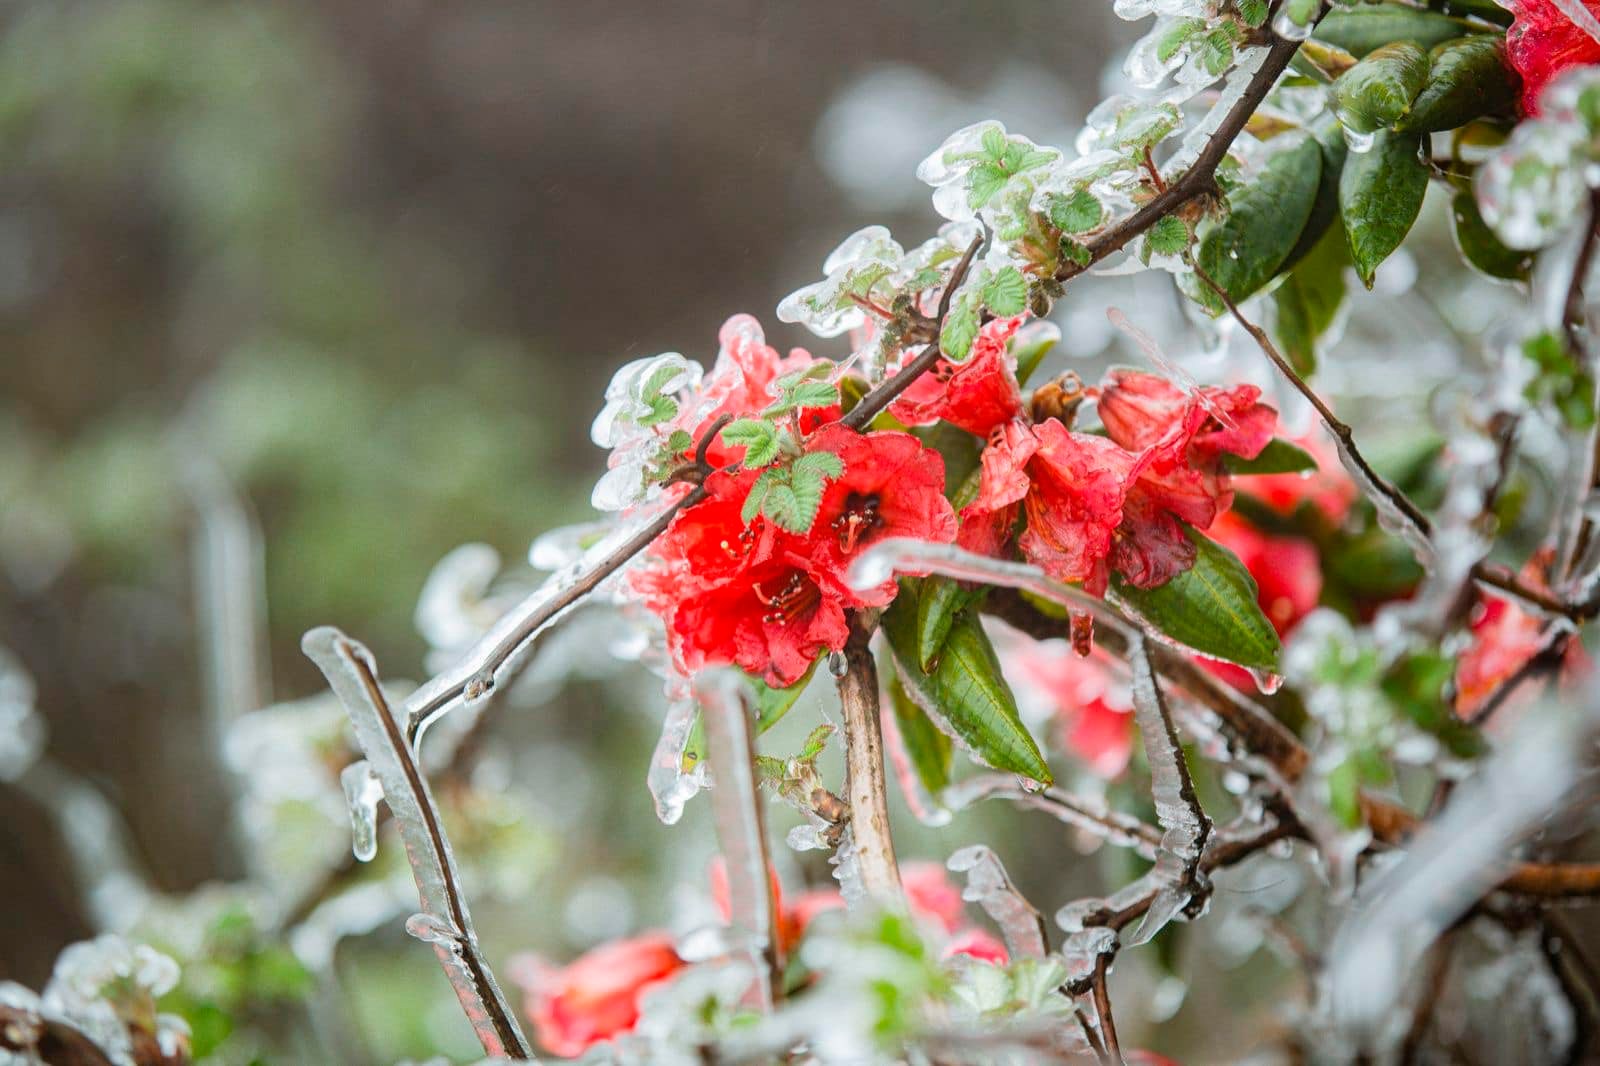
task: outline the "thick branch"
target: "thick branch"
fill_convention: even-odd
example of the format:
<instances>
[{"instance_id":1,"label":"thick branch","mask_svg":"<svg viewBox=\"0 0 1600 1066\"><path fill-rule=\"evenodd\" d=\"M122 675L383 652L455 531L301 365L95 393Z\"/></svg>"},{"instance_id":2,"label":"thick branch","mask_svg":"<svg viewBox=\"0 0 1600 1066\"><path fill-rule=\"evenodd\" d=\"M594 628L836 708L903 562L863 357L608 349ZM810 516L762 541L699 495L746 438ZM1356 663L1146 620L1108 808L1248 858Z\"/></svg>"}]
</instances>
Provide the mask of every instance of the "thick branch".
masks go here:
<instances>
[{"instance_id":1,"label":"thick branch","mask_svg":"<svg viewBox=\"0 0 1600 1066\"><path fill-rule=\"evenodd\" d=\"M875 662L870 650L870 632L855 618L843 653L847 669L838 680L846 755L846 798L850 808L850 824L864 889L879 903L899 908L904 906L904 896L890 832L880 714L880 692Z\"/></svg>"}]
</instances>

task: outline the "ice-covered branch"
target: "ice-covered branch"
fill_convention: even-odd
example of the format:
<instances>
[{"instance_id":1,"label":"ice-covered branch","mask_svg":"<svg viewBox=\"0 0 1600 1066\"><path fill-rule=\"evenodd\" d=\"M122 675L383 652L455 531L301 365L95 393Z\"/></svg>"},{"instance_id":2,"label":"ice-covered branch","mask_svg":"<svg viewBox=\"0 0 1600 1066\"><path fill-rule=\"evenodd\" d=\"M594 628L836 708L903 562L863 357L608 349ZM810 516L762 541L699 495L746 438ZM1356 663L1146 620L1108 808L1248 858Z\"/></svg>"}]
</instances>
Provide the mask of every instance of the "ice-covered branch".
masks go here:
<instances>
[{"instance_id":1,"label":"ice-covered branch","mask_svg":"<svg viewBox=\"0 0 1600 1066\"><path fill-rule=\"evenodd\" d=\"M1049 814L1066 824L1099 837L1112 845L1128 848L1143 858L1154 861L1161 842L1161 831L1137 819L1113 810L1097 799L1073 794L1055 786L1038 789L1022 788L1014 774L986 773L966 779L946 790L940 798L952 811L960 810L981 799L999 798Z\"/></svg>"},{"instance_id":2,"label":"ice-covered branch","mask_svg":"<svg viewBox=\"0 0 1600 1066\"><path fill-rule=\"evenodd\" d=\"M432 945L487 1055L531 1059L533 1054L479 947L448 839L429 787L379 685L375 664L366 648L331 627L320 627L305 634L301 647L323 672L349 715L355 734L396 820L418 890L420 911L406 922L407 931Z\"/></svg>"},{"instance_id":3,"label":"ice-covered branch","mask_svg":"<svg viewBox=\"0 0 1600 1066\"><path fill-rule=\"evenodd\" d=\"M1016 889L999 858L985 845L970 845L952 854L946 863L949 870L967 874L967 883L962 895L963 900L977 903L1000 928L1011 958L1044 958L1048 945L1043 915Z\"/></svg>"},{"instance_id":4,"label":"ice-covered branch","mask_svg":"<svg viewBox=\"0 0 1600 1066\"><path fill-rule=\"evenodd\" d=\"M758 974L757 995L762 1006L769 1008L780 990L783 965L778 942L776 908L761 797L754 778L751 718L745 702L745 683L733 670L717 670L695 678L694 693L702 712L714 785L711 798L715 822L728 880L730 924L733 939L746 950Z\"/></svg>"},{"instance_id":5,"label":"ice-covered branch","mask_svg":"<svg viewBox=\"0 0 1600 1066\"><path fill-rule=\"evenodd\" d=\"M850 809L849 840L865 892L880 904L904 908L904 896L890 830L880 710L880 687L875 663L870 648L870 632L857 620L852 622L850 636L843 651L845 670L838 679L846 757L846 799Z\"/></svg>"}]
</instances>

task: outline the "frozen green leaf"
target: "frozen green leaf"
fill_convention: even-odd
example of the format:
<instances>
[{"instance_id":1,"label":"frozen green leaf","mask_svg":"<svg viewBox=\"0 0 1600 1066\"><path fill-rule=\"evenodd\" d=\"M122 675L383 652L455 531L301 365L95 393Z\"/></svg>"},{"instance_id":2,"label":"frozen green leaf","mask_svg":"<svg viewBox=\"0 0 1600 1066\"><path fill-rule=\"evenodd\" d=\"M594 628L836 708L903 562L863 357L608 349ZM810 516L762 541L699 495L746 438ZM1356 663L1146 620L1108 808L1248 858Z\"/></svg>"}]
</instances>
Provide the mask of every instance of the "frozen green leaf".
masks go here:
<instances>
[{"instance_id":1,"label":"frozen green leaf","mask_svg":"<svg viewBox=\"0 0 1600 1066\"><path fill-rule=\"evenodd\" d=\"M776 459L780 450L779 435L776 427L770 422L759 419L746 418L737 420L724 427L720 435L723 442L730 447L742 447L746 449L743 461L746 468L755 469L768 465Z\"/></svg>"},{"instance_id":2,"label":"frozen green leaf","mask_svg":"<svg viewBox=\"0 0 1600 1066\"><path fill-rule=\"evenodd\" d=\"M1159 586L1143 590L1113 577L1113 586L1119 598L1166 636L1206 655L1262 670L1276 670L1279 645L1277 634L1257 604L1258 587L1248 571L1230 550L1189 527L1184 529L1196 548L1195 565Z\"/></svg>"},{"instance_id":3,"label":"frozen green leaf","mask_svg":"<svg viewBox=\"0 0 1600 1066\"><path fill-rule=\"evenodd\" d=\"M1364 285L1370 290L1377 267L1402 243L1420 211L1428 183L1428 170L1419 157L1419 142L1416 135L1379 131L1371 148L1365 152L1349 154L1340 179L1340 206L1351 258Z\"/></svg>"},{"instance_id":4,"label":"frozen green leaf","mask_svg":"<svg viewBox=\"0 0 1600 1066\"><path fill-rule=\"evenodd\" d=\"M929 577L918 581L917 598L917 656L920 667L925 671L933 670L957 614L971 602L972 595L953 579L941 577Z\"/></svg>"},{"instance_id":5,"label":"frozen green leaf","mask_svg":"<svg viewBox=\"0 0 1600 1066\"><path fill-rule=\"evenodd\" d=\"M1013 695L1002 674L994 650L975 615L963 611L953 623L934 671L924 672L917 661L916 594L903 589L883 617L883 626L904 691L939 728L956 739L982 764L1048 783L1053 779L1037 745L1022 722Z\"/></svg>"},{"instance_id":6,"label":"frozen green leaf","mask_svg":"<svg viewBox=\"0 0 1600 1066\"><path fill-rule=\"evenodd\" d=\"M1429 58L1421 47L1408 41L1396 41L1373 51L1340 77L1333 88L1340 121L1349 129L1357 133L1367 133L1394 126L1407 116L1428 78Z\"/></svg>"},{"instance_id":7,"label":"frozen green leaf","mask_svg":"<svg viewBox=\"0 0 1600 1066\"><path fill-rule=\"evenodd\" d=\"M889 682L890 705L905 753L924 790L936 797L950 783L953 748L950 738L938 729L907 693L898 675L892 673Z\"/></svg>"},{"instance_id":8,"label":"frozen green leaf","mask_svg":"<svg viewBox=\"0 0 1600 1066\"><path fill-rule=\"evenodd\" d=\"M1485 115L1509 108L1516 100L1516 87L1505 57L1503 39L1496 35L1480 35L1461 38L1437 46L1430 52L1430 70L1427 82L1411 105L1411 112L1398 128L1410 132L1428 132L1454 129Z\"/></svg>"},{"instance_id":9,"label":"frozen green leaf","mask_svg":"<svg viewBox=\"0 0 1600 1066\"><path fill-rule=\"evenodd\" d=\"M1322 151L1315 140L1305 135L1288 135L1296 138L1292 145L1275 153L1256 178L1231 195L1229 215L1201 236L1196 255L1201 269L1236 302L1242 301L1269 283L1297 243L1314 205L1322 163ZM1185 279L1185 291L1215 315L1226 309L1215 293L1196 276Z\"/></svg>"},{"instance_id":10,"label":"frozen green leaf","mask_svg":"<svg viewBox=\"0 0 1600 1066\"><path fill-rule=\"evenodd\" d=\"M1204 19L1195 17L1176 18L1158 41L1156 47L1156 57L1163 65L1173 59L1186 44L1194 37L1205 30L1207 24Z\"/></svg>"},{"instance_id":11,"label":"frozen green leaf","mask_svg":"<svg viewBox=\"0 0 1600 1066\"><path fill-rule=\"evenodd\" d=\"M1319 40L1334 45L1360 58L1392 42L1409 41L1425 49L1462 36L1486 31L1486 26L1391 0L1389 2L1333 8L1317 25L1313 35Z\"/></svg>"},{"instance_id":12,"label":"frozen green leaf","mask_svg":"<svg viewBox=\"0 0 1600 1066\"><path fill-rule=\"evenodd\" d=\"M1512 249L1503 244L1482 218L1471 189L1463 189L1452 199L1453 233L1456 247L1465 260L1474 268L1491 277L1508 280L1526 280L1532 267L1534 256L1532 252Z\"/></svg>"},{"instance_id":13,"label":"frozen green leaf","mask_svg":"<svg viewBox=\"0 0 1600 1066\"><path fill-rule=\"evenodd\" d=\"M1238 0L1237 5L1238 10L1245 23L1253 28L1260 27L1266 22L1270 7L1268 0Z\"/></svg>"},{"instance_id":14,"label":"frozen green leaf","mask_svg":"<svg viewBox=\"0 0 1600 1066\"><path fill-rule=\"evenodd\" d=\"M982 208L1003 188L1009 176L998 164L984 163L974 167L969 173L968 204L974 210Z\"/></svg>"},{"instance_id":15,"label":"frozen green leaf","mask_svg":"<svg viewBox=\"0 0 1600 1066\"><path fill-rule=\"evenodd\" d=\"M979 308L969 294L962 294L950 309L941 327L940 338L940 349L946 357L956 361L965 360L980 327Z\"/></svg>"},{"instance_id":16,"label":"frozen green leaf","mask_svg":"<svg viewBox=\"0 0 1600 1066\"><path fill-rule=\"evenodd\" d=\"M1145 235L1145 247L1149 252L1159 255L1177 255L1182 253L1188 246L1191 235L1187 225L1180 219L1169 214L1158 220Z\"/></svg>"},{"instance_id":17,"label":"frozen green leaf","mask_svg":"<svg viewBox=\"0 0 1600 1066\"><path fill-rule=\"evenodd\" d=\"M1018 314L1026 307L1027 293L1027 282L1015 267L1007 266L992 274L983 288L982 297L984 304L997 316L1004 317Z\"/></svg>"},{"instance_id":18,"label":"frozen green leaf","mask_svg":"<svg viewBox=\"0 0 1600 1066\"><path fill-rule=\"evenodd\" d=\"M1280 346L1296 371L1304 377L1314 373L1317 363L1317 342L1335 321L1345 296L1345 268L1348 264L1346 240L1341 227L1335 226L1326 231L1310 252L1289 273L1273 295Z\"/></svg>"},{"instance_id":19,"label":"frozen green leaf","mask_svg":"<svg viewBox=\"0 0 1600 1066\"><path fill-rule=\"evenodd\" d=\"M1105 207L1088 189L1078 189L1070 196L1055 196L1050 199L1049 214L1051 223L1065 234L1076 235L1094 230L1102 224L1105 216Z\"/></svg>"}]
</instances>

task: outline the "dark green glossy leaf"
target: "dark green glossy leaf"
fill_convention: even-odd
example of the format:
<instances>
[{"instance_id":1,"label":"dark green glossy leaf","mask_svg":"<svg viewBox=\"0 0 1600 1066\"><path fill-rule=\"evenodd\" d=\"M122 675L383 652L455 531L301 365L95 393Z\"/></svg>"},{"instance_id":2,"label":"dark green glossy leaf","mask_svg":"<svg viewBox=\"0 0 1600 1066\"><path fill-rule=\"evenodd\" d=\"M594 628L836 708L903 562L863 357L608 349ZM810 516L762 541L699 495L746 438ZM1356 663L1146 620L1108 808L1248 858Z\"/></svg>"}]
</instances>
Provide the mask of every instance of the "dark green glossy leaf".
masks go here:
<instances>
[{"instance_id":1,"label":"dark green glossy leaf","mask_svg":"<svg viewBox=\"0 0 1600 1066\"><path fill-rule=\"evenodd\" d=\"M1419 157L1419 141L1416 135L1379 131L1369 151L1349 153L1340 180L1340 207L1352 259L1363 284L1370 290L1377 267L1401 244L1419 213L1428 183L1428 170Z\"/></svg>"},{"instance_id":2,"label":"dark green glossy leaf","mask_svg":"<svg viewBox=\"0 0 1600 1066\"><path fill-rule=\"evenodd\" d=\"M1316 39L1341 48L1360 58L1387 44L1397 41L1412 41L1426 50L1446 41L1486 30L1468 21L1398 3L1364 4L1349 8L1336 8L1328 13L1317 26L1313 35Z\"/></svg>"},{"instance_id":3,"label":"dark green glossy leaf","mask_svg":"<svg viewBox=\"0 0 1600 1066\"><path fill-rule=\"evenodd\" d=\"M1511 249L1504 245L1482 219L1473 194L1469 188L1457 193L1452 202L1453 231L1456 247L1466 261L1476 269L1491 277L1508 280L1526 280L1534 259L1533 253Z\"/></svg>"},{"instance_id":4,"label":"dark green glossy leaf","mask_svg":"<svg viewBox=\"0 0 1600 1066\"><path fill-rule=\"evenodd\" d=\"M1348 148L1342 128L1335 119L1326 116L1311 130L1321 152L1322 162L1316 195L1310 214L1298 240L1280 268L1282 272L1291 269L1319 243L1337 218L1339 210L1338 187L1343 166L1348 154Z\"/></svg>"},{"instance_id":5,"label":"dark green glossy leaf","mask_svg":"<svg viewBox=\"0 0 1600 1066\"><path fill-rule=\"evenodd\" d=\"M1296 473L1318 468L1316 460L1309 452L1292 442L1279 438L1273 438L1254 459L1245 459L1235 456L1227 456L1224 465L1229 472L1236 475L1246 475Z\"/></svg>"},{"instance_id":6,"label":"dark green glossy leaf","mask_svg":"<svg viewBox=\"0 0 1600 1066\"><path fill-rule=\"evenodd\" d=\"M924 790L935 797L950 783L953 748L950 738L936 727L926 714L906 692L898 674L889 677L889 693L891 708L905 753Z\"/></svg>"},{"instance_id":7,"label":"dark green glossy leaf","mask_svg":"<svg viewBox=\"0 0 1600 1066\"><path fill-rule=\"evenodd\" d=\"M1340 77L1335 85L1334 94L1340 120L1349 129L1357 133L1366 133L1394 126L1409 114L1413 103L1427 82L1429 67L1428 54L1417 44L1407 41L1396 41L1373 51Z\"/></svg>"},{"instance_id":8,"label":"dark green glossy leaf","mask_svg":"<svg viewBox=\"0 0 1600 1066\"><path fill-rule=\"evenodd\" d=\"M1279 647L1278 636L1257 603L1258 586L1240 561L1228 549L1194 530L1185 528L1197 550L1195 565L1157 588L1140 589L1114 578L1112 583L1118 597L1163 634L1206 655L1263 670L1276 670Z\"/></svg>"},{"instance_id":9,"label":"dark green glossy leaf","mask_svg":"<svg viewBox=\"0 0 1600 1066\"><path fill-rule=\"evenodd\" d=\"M1302 134L1292 146L1276 152L1256 179L1231 194L1229 215L1204 233L1196 253L1199 266L1236 302L1244 300L1272 279L1297 243L1313 208L1321 167L1321 151L1315 140ZM1185 276L1185 291L1215 315L1226 309L1214 292L1199 277Z\"/></svg>"},{"instance_id":10,"label":"dark green glossy leaf","mask_svg":"<svg viewBox=\"0 0 1600 1066\"><path fill-rule=\"evenodd\" d=\"M1317 341L1335 320L1345 297L1345 268L1349 263L1345 236L1340 225L1326 231L1308 255L1296 265L1273 295L1277 318L1276 332L1284 354L1301 376L1310 376L1317 369Z\"/></svg>"},{"instance_id":11,"label":"dark green glossy leaf","mask_svg":"<svg viewBox=\"0 0 1600 1066\"><path fill-rule=\"evenodd\" d=\"M1410 132L1429 132L1455 129L1485 115L1508 108L1516 99L1516 87L1505 61L1503 39L1496 35L1481 35L1462 38L1436 46L1430 54L1430 70L1427 82L1412 104L1410 113L1398 128Z\"/></svg>"},{"instance_id":12,"label":"dark green glossy leaf","mask_svg":"<svg viewBox=\"0 0 1600 1066\"><path fill-rule=\"evenodd\" d=\"M1013 695L1002 674L995 652L974 613L961 612L952 624L933 672L923 672L918 661L917 632L918 605L915 587L903 582L900 593L881 619L894 662L906 692L939 728L958 741L982 764L1048 783L1053 778L1032 736L1021 721Z\"/></svg>"},{"instance_id":13,"label":"dark green glossy leaf","mask_svg":"<svg viewBox=\"0 0 1600 1066\"><path fill-rule=\"evenodd\" d=\"M956 616L973 598L972 591L964 588L953 579L935 576L920 580L917 601L917 655L919 664L924 671L930 671L934 668Z\"/></svg>"}]
</instances>

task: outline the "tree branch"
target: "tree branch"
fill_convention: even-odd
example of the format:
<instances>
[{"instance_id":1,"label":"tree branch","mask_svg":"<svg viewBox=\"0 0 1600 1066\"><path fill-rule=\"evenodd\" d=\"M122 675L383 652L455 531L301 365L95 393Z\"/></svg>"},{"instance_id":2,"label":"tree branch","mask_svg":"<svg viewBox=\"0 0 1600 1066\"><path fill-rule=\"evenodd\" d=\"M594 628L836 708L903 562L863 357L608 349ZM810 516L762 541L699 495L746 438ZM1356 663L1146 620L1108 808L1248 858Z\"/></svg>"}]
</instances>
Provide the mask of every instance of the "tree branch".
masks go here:
<instances>
[{"instance_id":1,"label":"tree branch","mask_svg":"<svg viewBox=\"0 0 1600 1066\"><path fill-rule=\"evenodd\" d=\"M880 691L875 661L870 650L870 631L853 617L844 653L846 670L838 679L846 756L846 797L850 810L850 829L854 840L864 889L879 903L899 908L904 906L904 897L890 831L880 717Z\"/></svg>"},{"instance_id":2,"label":"tree branch","mask_svg":"<svg viewBox=\"0 0 1600 1066\"><path fill-rule=\"evenodd\" d=\"M1111 962L1111 957L1102 955L1097 959L1091 986L1091 992L1106 1059L1114 1066L1124 1066L1111 1005L1108 986L1108 973Z\"/></svg>"}]
</instances>

